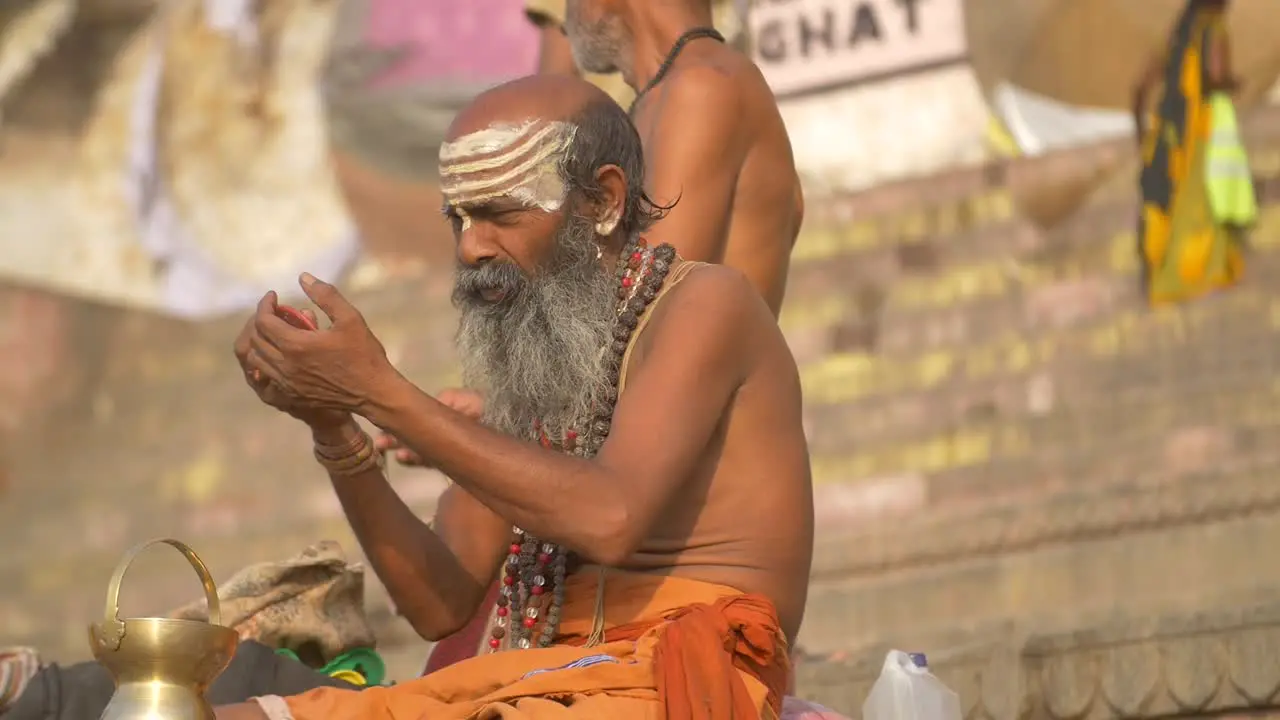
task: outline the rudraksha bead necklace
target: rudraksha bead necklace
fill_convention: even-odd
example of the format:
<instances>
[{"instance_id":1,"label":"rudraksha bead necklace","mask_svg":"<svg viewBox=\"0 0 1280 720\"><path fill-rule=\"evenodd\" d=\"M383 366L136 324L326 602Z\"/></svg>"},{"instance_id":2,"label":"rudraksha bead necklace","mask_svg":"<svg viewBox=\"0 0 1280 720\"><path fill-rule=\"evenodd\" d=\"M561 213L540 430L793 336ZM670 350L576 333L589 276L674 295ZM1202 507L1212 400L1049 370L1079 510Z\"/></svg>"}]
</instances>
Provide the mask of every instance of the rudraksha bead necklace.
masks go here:
<instances>
[{"instance_id":1,"label":"rudraksha bead necklace","mask_svg":"<svg viewBox=\"0 0 1280 720\"><path fill-rule=\"evenodd\" d=\"M491 623L490 652L506 649L551 646L558 632L570 553L556 544L542 541L517 527L503 568L502 583ZM643 314L662 288L676 255L674 248L666 243L651 248L642 237L625 245L617 264L617 316L606 361L610 392L583 428L566 431L559 442L553 441L536 425L535 431L544 447L555 448L582 458L595 457L610 432L624 355Z\"/></svg>"}]
</instances>

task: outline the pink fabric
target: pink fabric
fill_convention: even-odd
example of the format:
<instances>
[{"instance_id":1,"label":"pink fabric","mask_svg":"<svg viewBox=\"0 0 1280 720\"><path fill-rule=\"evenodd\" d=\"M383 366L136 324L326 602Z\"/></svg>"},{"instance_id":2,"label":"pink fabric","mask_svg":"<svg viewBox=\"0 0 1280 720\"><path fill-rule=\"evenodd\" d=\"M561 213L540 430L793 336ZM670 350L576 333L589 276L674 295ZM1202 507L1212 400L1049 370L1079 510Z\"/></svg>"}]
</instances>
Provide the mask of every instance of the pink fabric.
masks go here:
<instances>
[{"instance_id":1,"label":"pink fabric","mask_svg":"<svg viewBox=\"0 0 1280 720\"><path fill-rule=\"evenodd\" d=\"M484 632L498 595L500 585L496 582L490 589L477 614L458 632L441 640L433 647L421 675L426 675L458 662L475 657L484 639Z\"/></svg>"},{"instance_id":2,"label":"pink fabric","mask_svg":"<svg viewBox=\"0 0 1280 720\"><path fill-rule=\"evenodd\" d=\"M529 74L535 71L538 49L538 34L523 12L523 0L368 0L369 6L364 39L375 47L393 48L409 46L411 55L375 83L381 87L394 87L409 83L438 80L481 81L501 81Z\"/></svg>"},{"instance_id":3,"label":"pink fabric","mask_svg":"<svg viewBox=\"0 0 1280 720\"><path fill-rule=\"evenodd\" d=\"M784 699L781 716L781 720L849 720L848 718L820 705L787 695Z\"/></svg>"}]
</instances>

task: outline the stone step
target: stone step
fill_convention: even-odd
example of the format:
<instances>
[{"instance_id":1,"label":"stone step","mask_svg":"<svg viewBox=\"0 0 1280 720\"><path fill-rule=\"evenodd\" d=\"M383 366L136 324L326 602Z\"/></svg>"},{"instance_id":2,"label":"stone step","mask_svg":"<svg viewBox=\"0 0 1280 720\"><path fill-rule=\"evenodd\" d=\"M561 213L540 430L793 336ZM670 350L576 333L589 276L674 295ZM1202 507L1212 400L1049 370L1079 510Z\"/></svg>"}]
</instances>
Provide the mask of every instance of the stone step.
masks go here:
<instances>
[{"instance_id":1,"label":"stone step","mask_svg":"<svg viewBox=\"0 0 1280 720\"><path fill-rule=\"evenodd\" d=\"M1051 223L1033 223L1034 227L1088 226L1090 211L1099 204L1136 202L1136 182L1123 181L1124 173L1137 171L1131 142L1115 141L1028 157L1017 158L891 183L849 195L808 199L805 225L792 259L798 268L810 262L849 257L858 265L895 269L937 266L963 254L950 252L961 246L969 252L995 246L1014 249L1034 239L1024 232L1020 240L996 233L970 232L1023 222L1018 218L1036 217L1034 192L1044 188L1052 192L1082 176L1096 176L1079 207ZM1276 191L1273 181L1280 173L1280 108L1270 107L1247 113L1241 122L1252 170L1268 196ZM944 240L958 234L960 242Z\"/></svg>"},{"instance_id":2,"label":"stone step","mask_svg":"<svg viewBox=\"0 0 1280 720\"><path fill-rule=\"evenodd\" d=\"M1136 472L1101 483L1080 482L1070 478L1065 482L1048 483L1029 492L929 508L909 514L865 518L862 522L833 526L817 540L813 578L874 578L886 569L907 570L958 561L1002 547L1017 551L1060 540L1064 525L1074 527L1079 523L1102 523L1088 532L1107 532L1144 525L1155 518L1192 510L1197 517L1205 513L1264 511L1280 500L1270 481L1280 470L1280 451L1273 440L1280 431L1280 422L1273 417L1270 422L1243 421L1232 429L1242 441L1233 457L1189 467L1182 473ZM851 542L860 548L857 557L841 556L837 548ZM1093 506L1102 501L1114 503L1111 507ZM1028 486L1036 479L1028 475Z\"/></svg>"},{"instance_id":3,"label":"stone step","mask_svg":"<svg viewBox=\"0 0 1280 720\"><path fill-rule=\"evenodd\" d=\"M1253 589L1246 594L1228 593L1181 601L1137 604L1125 597L1119 607L1055 617L1028 615L986 623L936 628L915 627L832 656L803 656L796 669L798 695L857 719L889 650L904 647L926 652L931 672L959 695L964 720L1053 720L1114 718L1148 719L1181 717L1270 720L1278 717L1272 697L1253 689L1280 687L1280 666L1255 662L1253 658L1274 656L1280 648L1280 601L1273 589Z\"/></svg>"},{"instance_id":4,"label":"stone step","mask_svg":"<svg viewBox=\"0 0 1280 720\"><path fill-rule=\"evenodd\" d=\"M991 504L969 513L926 523L903 519L886 525L850 524L848 534L829 532L818 539L807 615L799 644L810 651L825 652L882 641L892 642L918 631L1005 621L1037 622L1159 602L1193 601L1210 593L1226 594L1272 588L1265 559L1255 551L1279 534L1280 492L1273 465L1189 476L1173 482L1086 488L1041 495L1033 502Z\"/></svg>"},{"instance_id":5,"label":"stone step","mask_svg":"<svg viewBox=\"0 0 1280 720\"><path fill-rule=\"evenodd\" d=\"M894 284L915 279L921 282L957 266L1011 258L1034 260L1072 253L1075 247L1123 232L1132 234L1136 221L1136 198L1133 192L1100 191L1089 204L1048 232L1018 216L1007 189L996 189L953 206L945 205L932 211L944 217L959 215L966 220L903 220L905 229L885 229L880 220L854 220L830 228L806 225L793 254L793 269L787 299L803 307L818 299L848 291L850 285L867 285L887 295ZM1276 146L1265 175L1259 174L1259 197L1264 206L1280 202L1280 145ZM933 293L944 297L955 290L939 289Z\"/></svg>"},{"instance_id":6,"label":"stone step","mask_svg":"<svg viewBox=\"0 0 1280 720\"><path fill-rule=\"evenodd\" d=\"M1051 246L1047 245L1021 254L1008 254L938 269L932 273L900 277L892 283L850 281L807 286L809 292L787 300L781 323L801 363L830 353L855 351L902 356L990 338L1011 331L1033 333L1073 324L1137 303L1139 265L1130 208L1117 205L1095 219L1104 231L1088 236L1070 236ZM1280 241L1280 203L1266 207L1250 242L1255 252L1249 261L1249 276L1257 275L1258 266L1273 263Z\"/></svg>"},{"instance_id":7,"label":"stone step","mask_svg":"<svg viewBox=\"0 0 1280 720\"><path fill-rule=\"evenodd\" d=\"M1137 306L1087 324L1029 338L1013 334L989 342L906 357L871 356L863 353L837 353L802 367L801 375L808 406L858 402L873 398L916 393L1019 376L1048 365L1077 357L1104 360L1144 355L1152 350L1182 348L1192 344L1193 339L1239 327L1239 333L1273 327L1272 306L1276 301L1275 287L1264 288L1259 281L1195 303L1153 311Z\"/></svg>"},{"instance_id":8,"label":"stone step","mask_svg":"<svg viewBox=\"0 0 1280 720\"><path fill-rule=\"evenodd\" d=\"M1082 458L1123 458L1140 449L1143 442L1156 441L1163 447L1165 437L1192 428L1216 427L1246 413L1266 414L1277 399L1270 369L1260 362L1254 367L1210 372L1202 383L1190 375L1174 403L1170 398L1170 386L1156 382L1118 394L1111 405L1100 399L1076 406L1071 400L1051 400L1027 412L1003 414L991 406L983 417L971 409L968 418L941 428L933 427L932 418L912 424L902 423L897 434L850 431L834 423L825 427L818 420L808 422L815 483L854 483L907 474L985 473L995 477L1004 463L1016 463L1007 473L1014 479L1031 474L1053 474L1089 480L1063 464ZM1031 457L1037 464L1029 469L1022 463ZM861 434L866 440L849 440Z\"/></svg>"},{"instance_id":9,"label":"stone step","mask_svg":"<svg viewBox=\"0 0 1280 720\"><path fill-rule=\"evenodd\" d=\"M949 439L953 445L916 446L913 455L900 451L880 473L863 465L856 476L846 465L833 471L815 472L819 525L824 533L854 524L896 523L907 519L950 514L985 505L1018 502L1069 490L1132 483L1159 484L1190 475L1264 467L1280 472L1278 453L1270 449L1280 443L1280 417L1274 410L1253 408L1245 419L1223 421L1220 416L1191 417L1179 423L1163 419L1126 427L1114 437L1087 442L1060 442L1039 447L1026 440L1025 428L1005 428L1003 437L983 428L969 428Z\"/></svg>"},{"instance_id":10,"label":"stone step","mask_svg":"<svg viewBox=\"0 0 1280 720\"><path fill-rule=\"evenodd\" d=\"M1266 339L1276 337L1275 307L1280 306L1279 296L1262 294L1250 286L1194 306L1150 312L1139 310L1038 339L1012 336L999 342L924 356L895 364L878 358L861 358L862 364L847 361L848 374L819 375L816 368L806 368L806 422L814 455L845 451L865 452L879 444L920 440L978 424L1069 413L1085 419L1127 406L1165 402L1171 392L1194 394L1199 388L1269 385L1276 361Z\"/></svg>"},{"instance_id":11,"label":"stone step","mask_svg":"<svg viewBox=\"0 0 1280 720\"><path fill-rule=\"evenodd\" d=\"M793 254L793 270L781 323L805 353L877 347L876 342L900 348L903 338L883 333L894 326L877 317L890 310L939 311L973 300L1002 295L1027 283L1063 278L1035 276L1034 270L1064 264L1082 248L1107 247L1115 273L1137 272L1133 237L1136 191L1133 183L1109 182L1100 187L1083 207L1047 232L1018 214L1012 189L978 180L969 172L964 183L952 178L934 179L945 191L924 199L926 185L880 189L849 198L833 198L817 203ZM1280 137L1271 127L1254 149L1251 157L1263 206L1280 204ZM1280 216L1265 209L1260 234L1280 233ZM877 202L887 195L898 204ZM1105 236L1112 244L1098 244Z\"/></svg>"},{"instance_id":12,"label":"stone step","mask_svg":"<svg viewBox=\"0 0 1280 720\"><path fill-rule=\"evenodd\" d=\"M124 547L132 539L175 533L182 538L215 538L285 532L292 528L341 527L345 521L327 478L311 456L309 435L298 423L264 412L248 417L234 427L218 427L202 419L176 431L161 431L121 453L118 445L100 444L94 438L78 453L48 458L43 469L49 477L77 478L77 482L26 484L6 494L7 508L0 508L0 521L14 523L5 529L5 538L29 547L41 546L42 557L73 555L93 546ZM390 470L391 481L403 498L424 517L430 517L445 483L435 472L395 467ZM27 563L27 558L11 555L0 559L0 577L8 565ZM188 438L202 434L214 439L192 446ZM114 450L115 460L105 467L100 459ZM24 522L13 522L8 515L21 510Z\"/></svg>"},{"instance_id":13,"label":"stone step","mask_svg":"<svg viewBox=\"0 0 1280 720\"><path fill-rule=\"evenodd\" d=\"M1126 257L1102 267L1095 257L1104 256L1110 261L1110 248L1124 242L1132 255L1132 237L1112 237L1109 245L1103 238L1078 246L1070 258L1044 261L1009 255L942 269L932 274L900 278L888 285L850 281L840 290L834 285L823 294L788 299L780 322L801 364L834 352L858 352L904 356L987 338L1015 329L1034 326L1050 313L1043 300L1073 283L1095 301L1090 306L1110 307L1116 289L1134 285L1132 271L1123 274L1124 264L1136 266L1135 259Z\"/></svg>"}]
</instances>

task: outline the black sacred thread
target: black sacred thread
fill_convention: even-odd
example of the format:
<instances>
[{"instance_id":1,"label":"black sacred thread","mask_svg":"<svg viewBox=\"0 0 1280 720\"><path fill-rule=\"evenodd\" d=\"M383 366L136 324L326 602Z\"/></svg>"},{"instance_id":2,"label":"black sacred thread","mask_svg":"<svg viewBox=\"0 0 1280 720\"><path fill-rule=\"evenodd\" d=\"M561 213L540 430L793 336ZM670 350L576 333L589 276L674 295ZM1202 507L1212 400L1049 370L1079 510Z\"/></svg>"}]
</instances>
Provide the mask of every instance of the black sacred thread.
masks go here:
<instances>
[{"instance_id":1,"label":"black sacred thread","mask_svg":"<svg viewBox=\"0 0 1280 720\"><path fill-rule=\"evenodd\" d=\"M490 631L489 651L498 651L504 644L511 649L551 646L558 633L564 599L566 577L577 560L564 548L537 538L514 527L514 533L505 564ZM556 441L547 437L540 426L534 429L543 444L583 458L595 457L609 435L625 353L643 315L661 290L676 256L674 247L666 243L651 248L643 238L636 238L625 245L617 262L615 277L618 283L616 317L606 361L610 392L585 426Z\"/></svg>"},{"instance_id":2,"label":"black sacred thread","mask_svg":"<svg viewBox=\"0 0 1280 720\"><path fill-rule=\"evenodd\" d=\"M693 40L701 38L709 38L714 39L722 43L726 42L725 37L718 31L713 28L705 27L694 27L679 36L666 56L656 73L646 86L637 93L628 110L628 114L633 114L640 100L663 80L674 62L687 44Z\"/></svg>"}]
</instances>

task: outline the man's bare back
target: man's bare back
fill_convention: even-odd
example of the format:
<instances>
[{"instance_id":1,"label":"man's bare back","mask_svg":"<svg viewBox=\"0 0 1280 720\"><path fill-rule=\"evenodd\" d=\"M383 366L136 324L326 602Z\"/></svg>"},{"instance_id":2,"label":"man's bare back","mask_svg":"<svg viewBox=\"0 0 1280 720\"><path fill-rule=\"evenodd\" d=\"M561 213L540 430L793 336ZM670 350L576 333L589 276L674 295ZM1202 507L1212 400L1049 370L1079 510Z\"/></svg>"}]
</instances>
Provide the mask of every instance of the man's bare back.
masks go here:
<instances>
[{"instance_id":1,"label":"man's bare back","mask_svg":"<svg viewBox=\"0 0 1280 720\"><path fill-rule=\"evenodd\" d=\"M673 243L685 258L728 264L747 275L776 316L783 302L791 252L803 218L804 202L790 142L775 99L762 74L746 55L706 36L679 42L685 33L709 28L711 16L709 0L679 0L661 3L626 0L611 15L600 0L571 1L566 27L578 63L589 71L620 70L629 84L641 91L631 113L645 148L648 193L660 204L675 204L650 233L657 240ZM660 75L662 63L670 58L669 69Z\"/></svg>"},{"instance_id":2,"label":"man's bare back","mask_svg":"<svg viewBox=\"0 0 1280 720\"><path fill-rule=\"evenodd\" d=\"M803 197L787 132L771 92L758 68L740 53L715 42L692 42L678 57L667 77L637 104L633 116L644 145L651 194L659 204L678 201L654 229L654 237L678 243L682 233L697 233L699 226L719 219L693 216L705 211L698 197L716 192L718 183L731 183L732 200L720 257L723 263L739 270L751 280L775 315L780 311L786 287L790 255L803 218ZM714 169L690 167L687 152L690 144L709 142L712 133L728 133L731 153L719 163L723 180L699 177Z\"/></svg>"}]
</instances>

